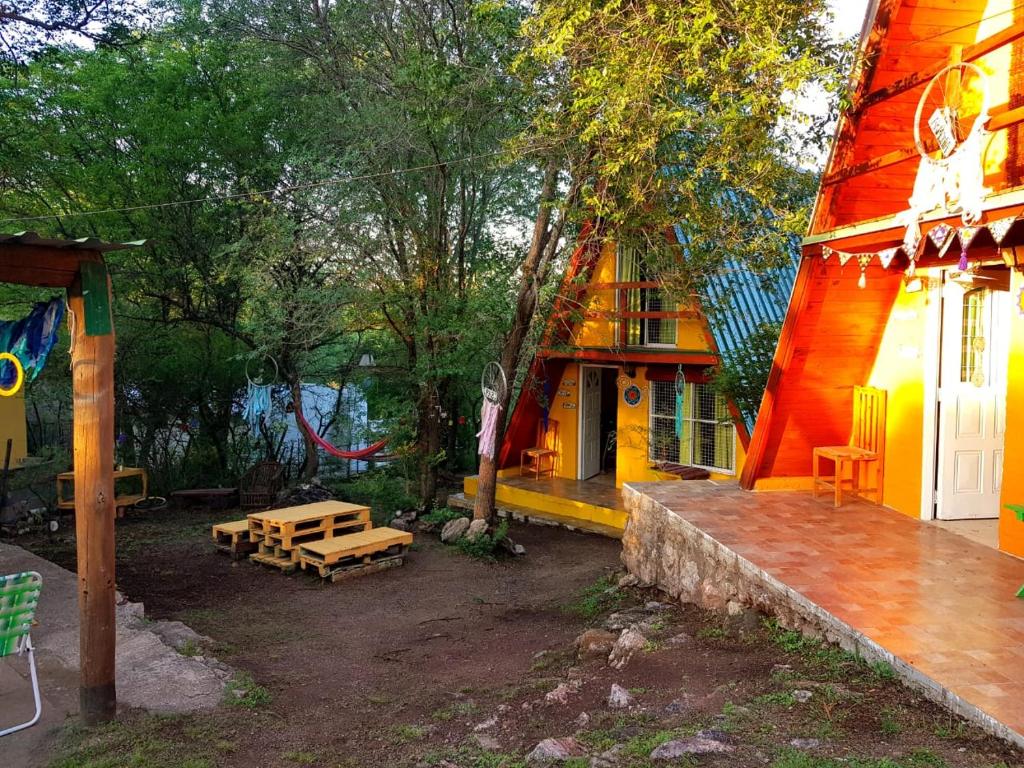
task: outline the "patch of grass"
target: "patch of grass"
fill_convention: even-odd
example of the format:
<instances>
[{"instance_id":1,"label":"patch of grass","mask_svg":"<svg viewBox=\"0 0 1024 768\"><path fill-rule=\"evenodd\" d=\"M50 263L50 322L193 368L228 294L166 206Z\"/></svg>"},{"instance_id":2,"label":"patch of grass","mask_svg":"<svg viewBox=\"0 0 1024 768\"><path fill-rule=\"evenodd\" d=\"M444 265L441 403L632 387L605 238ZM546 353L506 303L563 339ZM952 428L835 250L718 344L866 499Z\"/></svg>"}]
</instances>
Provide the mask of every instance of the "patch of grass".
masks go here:
<instances>
[{"instance_id":1,"label":"patch of grass","mask_svg":"<svg viewBox=\"0 0 1024 768\"><path fill-rule=\"evenodd\" d=\"M405 744L422 739L427 734L427 729L421 726L409 724L393 726L391 730L394 742L398 744Z\"/></svg>"},{"instance_id":2,"label":"patch of grass","mask_svg":"<svg viewBox=\"0 0 1024 768\"><path fill-rule=\"evenodd\" d=\"M177 649L178 653L184 656L191 657L200 655L202 650L192 639L188 639Z\"/></svg>"},{"instance_id":3,"label":"patch of grass","mask_svg":"<svg viewBox=\"0 0 1024 768\"><path fill-rule=\"evenodd\" d=\"M764 625L772 643L787 653L797 655L816 668L818 672L833 678L846 676L851 670L863 665L862 659L838 647L804 635L798 631L782 628L774 618L765 620Z\"/></svg>"},{"instance_id":4,"label":"patch of grass","mask_svg":"<svg viewBox=\"0 0 1024 768\"><path fill-rule=\"evenodd\" d=\"M884 736L895 736L900 734L903 729L900 720L898 711L892 708L884 708L881 712L879 718L879 729Z\"/></svg>"},{"instance_id":5,"label":"patch of grass","mask_svg":"<svg viewBox=\"0 0 1024 768\"><path fill-rule=\"evenodd\" d=\"M440 722L447 722L452 720L458 716L463 716L471 714L477 711L478 707L475 703L468 701L463 702L458 702L448 706L434 710L431 714L431 718Z\"/></svg>"},{"instance_id":6,"label":"patch of grass","mask_svg":"<svg viewBox=\"0 0 1024 768\"><path fill-rule=\"evenodd\" d=\"M759 707L791 707L796 704L796 700L791 692L786 691L784 692L781 691L777 692L772 692L755 697L750 704Z\"/></svg>"},{"instance_id":7,"label":"patch of grass","mask_svg":"<svg viewBox=\"0 0 1024 768\"><path fill-rule=\"evenodd\" d=\"M926 750L916 750L908 755L896 758L892 757L876 758L851 758L835 759L817 756L802 752L786 749L771 763L771 768L946 768L947 763L939 757Z\"/></svg>"},{"instance_id":8,"label":"patch of grass","mask_svg":"<svg viewBox=\"0 0 1024 768\"><path fill-rule=\"evenodd\" d=\"M298 750L295 750L282 753L282 758L287 761L302 766L310 766L314 765L319 761L319 757L314 753Z\"/></svg>"},{"instance_id":9,"label":"patch of grass","mask_svg":"<svg viewBox=\"0 0 1024 768\"><path fill-rule=\"evenodd\" d=\"M225 693L225 700L230 705L250 709L258 709L268 705L272 699L270 692L265 687L258 685L248 673L238 671L227 683Z\"/></svg>"},{"instance_id":10,"label":"patch of grass","mask_svg":"<svg viewBox=\"0 0 1024 768\"><path fill-rule=\"evenodd\" d=\"M946 740L953 740L965 738L968 734L968 729L964 721L950 719L944 723L937 723L934 728L934 732L937 737Z\"/></svg>"},{"instance_id":11,"label":"patch of grass","mask_svg":"<svg viewBox=\"0 0 1024 768\"><path fill-rule=\"evenodd\" d=\"M613 611L621 607L625 599L625 595L618 589L614 574L609 574L599 579L579 592L576 601L566 606L565 610L581 618L589 620Z\"/></svg>"},{"instance_id":12,"label":"patch of grass","mask_svg":"<svg viewBox=\"0 0 1024 768\"><path fill-rule=\"evenodd\" d=\"M507 538L509 525L508 520L502 520L492 532L482 534L472 540L464 536L456 544L457 548L466 555L482 560L493 561L503 542Z\"/></svg>"},{"instance_id":13,"label":"patch of grass","mask_svg":"<svg viewBox=\"0 0 1024 768\"><path fill-rule=\"evenodd\" d=\"M897 676L895 671L890 664L884 661L877 661L870 664L869 666L872 672L878 679L888 681L895 680Z\"/></svg>"},{"instance_id":14,"label":"patch of grass","mask_svg":"<svg viewBox=\"0 0 1024 768\"><path fill-rule=\"evenodd\" d=\"M215 768L218 756L215 738L194 738L189 727L194 721L188 717L147 715L143 716L129 716L95 728L72 727L65 730L48 768ZM204 732L212 729L202 728Z\"/></svg>"}]
</instances>

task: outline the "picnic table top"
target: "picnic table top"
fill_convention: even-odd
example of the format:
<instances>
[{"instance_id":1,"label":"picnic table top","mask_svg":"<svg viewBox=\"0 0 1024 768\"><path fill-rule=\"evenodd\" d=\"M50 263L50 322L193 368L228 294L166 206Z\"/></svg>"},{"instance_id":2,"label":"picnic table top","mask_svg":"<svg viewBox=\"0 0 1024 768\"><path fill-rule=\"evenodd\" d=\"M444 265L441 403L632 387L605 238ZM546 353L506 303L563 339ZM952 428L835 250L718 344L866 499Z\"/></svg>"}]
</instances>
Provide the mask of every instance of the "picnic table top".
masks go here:
<instances>
[{"instance_id":1,"label":"picnic table top","mask_svg":"<svg viewBox=\"0 0 1024 768\"><path fill-rule=\"evenodd\" d=\"M128 477L145 476L147 471L143 468L138 468L127 467L113 472L113 478L118 479ZM58 474L57 478L61 480L73 480L75 475L74 471L63 472Z\"/></svg>"},{"instance_id":2,"label":"picnic table top","mask_svg":"<svg viewBox=\"0 0 1024 768\"><path fill-rule=\"evenodd\" d=\"M303 542L300 547L311 552L323 555L332 554L339 551L368 546L380 546L412 543L413 534L386 527L382 527L332 538L307 542Z\"/></svg>"},{"instance_id":3,"label":"picnic table top","mask_svg":"<svg viewBox=\"0 0 1024 768\"><path fill-rule=\"evenodd\" d=\"M238 491L237 487L219 488L207 488L185 489L177 490L172 492L170 496L225 496L234 494Z\"/></svg>"},{"instance_id":4,"label":"picnic table top","mask_svg":"<svg viewBox=\"0 0 1024 768\"><path fill-rule=\"evenodd\" d=\"M257 512L248 514L248 519L256 519L275 523L282 522L300 522L319 519L333 515L370 510L367 506L332 500L298 506Z\"/></svg>"}]
</instances>

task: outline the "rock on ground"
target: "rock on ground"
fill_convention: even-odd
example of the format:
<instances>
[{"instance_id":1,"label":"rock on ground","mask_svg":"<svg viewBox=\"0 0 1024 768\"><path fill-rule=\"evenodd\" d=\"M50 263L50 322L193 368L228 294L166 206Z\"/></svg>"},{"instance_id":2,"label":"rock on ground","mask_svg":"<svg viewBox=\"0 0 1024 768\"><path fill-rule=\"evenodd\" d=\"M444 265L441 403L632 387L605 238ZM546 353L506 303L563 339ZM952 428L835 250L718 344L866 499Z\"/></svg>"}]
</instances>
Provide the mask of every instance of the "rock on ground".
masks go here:
<instances>
[{"instance_id":1,"label":"rock on ground","mask_svg":"<svg viewBox=\"0 0 1024 768\"><path fill-rule=\"evenodd\" d=\"M624 757L625 745L621 744L616 744L598 756L592 757L590 763L590 768L613 768L621 763Z\"/></svg>"},{"instance_id":2,"label":"rock on ground","mask_svg":"<svg viewBox=\"0 0 1024 768\"><path fill-rule=\"evenodd\" d=\"M724 740L724 736L711 731L702 731L693 737L685 739L669 741L661 745L651 752L650 760L665 761L675 760L690 755L698 755L728 753L733 752L735 748Z\"/></svg>"},{"instance_id":3,"label":"rock on ground","mask_svg":"<svg viewBox=\"0 0 1024 768\"><path fill-rule=\"evenodd\" d=\"M526 762L532 766L547 766L567 761L573 758L586 756L587 751L580 742L571 737L545 739L538 743L532 751L527 755Z\"/></svg>"},{"instance_id":4,"label":"rock on ground","mask_svg":"<svg viewBox=\"0 0 1024 768\"><path fill-rule=\"evenodd\" d=\"M463 517L448 522L443 528L441 534L441 541L448 544L457 542L467 531L471 524L469 518Z\"/></svg>"},{"instance_id":5,"label":"rock on ground","mask_svg":"<svg viewBox=\"0 0 1024 768\"><path fill-rule=\"evenodd\" d=\"M545 695L545 701L550 704L567 704L570 696L579 690L579 683L560 683L557 687Z\"/></svg>"},{"instance_id":6,"label":"rock on ground","mask_svg":"<svg viewBox=\"0 0 1024 768\"><path fill-rule=\"evenodd\" d=\"M612 684L607 701L608 707L614 709L622 709L632 707L635 703L635 697L622 687L617 684Z\"/></svg>"},{"instance_id":7,"label":"rock on ground","mask_svg":"<svg viewBox=\"0 0 1024 768\"><path fill-rule=\"evenodd\" d=\"M474 519L467 528L465 536L470 541L475 541L487 532L488 525L486 520L482 519Z\"/></svg>"},{"instance_id":8,"label":"rock on ground","mask_svg":"<svg viewBox=\"0 0 1024 768\"><path fill-rule=\"evenodd\" d=\"M608 659L609 665L617 670L625 667L636 653L645 647L647 640L645 636L635 628L628 628L623 631L614 645Z\"/></svg>"},{"instance_id":9,"label":"rock on ground","mask_svg":"<svg viewBox=\"0 0 1024 768\"><path fill-rule=\"evenodd\" d=\"M582 660L596 658L607 658L615 644L618 637L615 633L600 629L589 629L577 637L576 644L578 658Z\"/></svg>"}]
</instances>

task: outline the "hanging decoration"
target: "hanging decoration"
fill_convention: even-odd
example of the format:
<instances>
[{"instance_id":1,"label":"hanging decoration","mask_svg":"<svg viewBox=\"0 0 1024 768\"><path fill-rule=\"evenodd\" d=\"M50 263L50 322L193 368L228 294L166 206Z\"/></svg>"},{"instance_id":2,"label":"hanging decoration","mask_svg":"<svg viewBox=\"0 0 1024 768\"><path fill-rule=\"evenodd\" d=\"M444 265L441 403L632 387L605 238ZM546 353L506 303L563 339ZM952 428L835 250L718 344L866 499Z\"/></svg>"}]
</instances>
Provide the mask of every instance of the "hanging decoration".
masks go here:
<instances>
[{"instance_id":1,"label":"hanging decoration","mask_svg":"<svg viewBox=\"0 0 1024 768\"><path fill-rule=\"evenodd\" d=\"M478 454L491 460L495 459L497 429L499 418L507 391L507 377L501 365L497 362L492 361L487 364L482 372L481 379L482 406L481 411L481 430L475 435L478 439Z\"/></svg>"},{"instance_id":2,"label":"hanging decoration","mask_svg":"<svg viewBox=\"0 0 1024 768\"><path fill-rule=\"evenodd\" d=\"M675 379L675 434L682 440L684 427L683 411L684 405L685 383L685 376L682 365L678 365Z\"/></svg>"},{"instance_id":3,"label":"hanging decoration","mask_svg":"<svg viewBox=\"0 0 1024 768\"><path fill-rule=\"evenodd\" d=\"M27 316L19 320L0 322L0 351L17 358L17 367L8 358L8 364L0 367L0 389L7 391L13 386L16 380L32 382L39 375L58 339L60 325L64 315L65 303L63 298L57 297L49 301L35 304Z\"/></svg>"},{"instance_id":4,"label":"hanging decoration","mask_svg":"<svg viewBox=\"0 0 1024 768\"><path fill-rule=\"evenodd\" d=\"M960 256L957 268L960 272L970 271L969 249L983 231L987 231L997 246L1002 246L1014 224L1024 217L1023 213L1003 218L984 224L976 224L954 227L943 222L938 223L926 233L921 233L919 225L914 234L900 246L886 248L876 252L844 252L828 246L822 246L822 261L827 262L834 256L842 267L855 258L860 269L857 285L861 288L866 287L866 269L876 258L883 269L889 269L900 250L909 258L905 273L908 279L915 278L916 266L922 242L931 242L938 250L938 258L943 258L956 241L960 247Z\"/></svg>"},{"instance_id":5,"label":"hanging decoration","mask_svg":"<svg viewBox=\"0 0 1024 768\"><path fill-rule=\"evenodd\" d=\"M253 432L257 431L271 409L271 391L278 378L279 368L274 358L269 355L264 355L262 361L269 361L273 368L273 377L269 382L265 382L261 379L254 380L250 374L251 357L246 363L245 373L247 381L247 390L243 410L243 417Z\"/></svg>"},{"instance_id":6,"label":"hanging decoration","mask_svg":"<svg viewBox=\"0 0 1024 768\"><path fill-rule=\"evenodd\" d=\"M630 407L638 407L642 401L642 390L637 384L632 383L623 390L623 401Z\"/></svg>"}]
</instances>

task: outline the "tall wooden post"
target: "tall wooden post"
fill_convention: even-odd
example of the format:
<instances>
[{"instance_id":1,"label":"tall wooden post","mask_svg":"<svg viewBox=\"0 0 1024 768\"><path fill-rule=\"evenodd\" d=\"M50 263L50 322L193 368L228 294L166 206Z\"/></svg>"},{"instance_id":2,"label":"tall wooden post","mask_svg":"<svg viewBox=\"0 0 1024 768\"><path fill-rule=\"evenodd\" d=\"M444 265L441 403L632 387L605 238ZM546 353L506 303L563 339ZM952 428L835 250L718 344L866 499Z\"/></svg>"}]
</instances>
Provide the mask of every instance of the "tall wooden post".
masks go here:
<instances>
[{"instance_id":1,"label":"tall wooden post","mask_svg":"<svg viewBox=\"0 0 1024 768\"><path fill-rule=\"evenodd\" d=\"M114 412L113 389L114 337L110 314L110 288L103 262L83 263L82 272L69 290L71 336L73 403L73 453L80 621L80 711L86 725L110 720L116 712L115 669L115 615L114 498L113 466L114 462Z\"/></svg>"}]
</instances>

